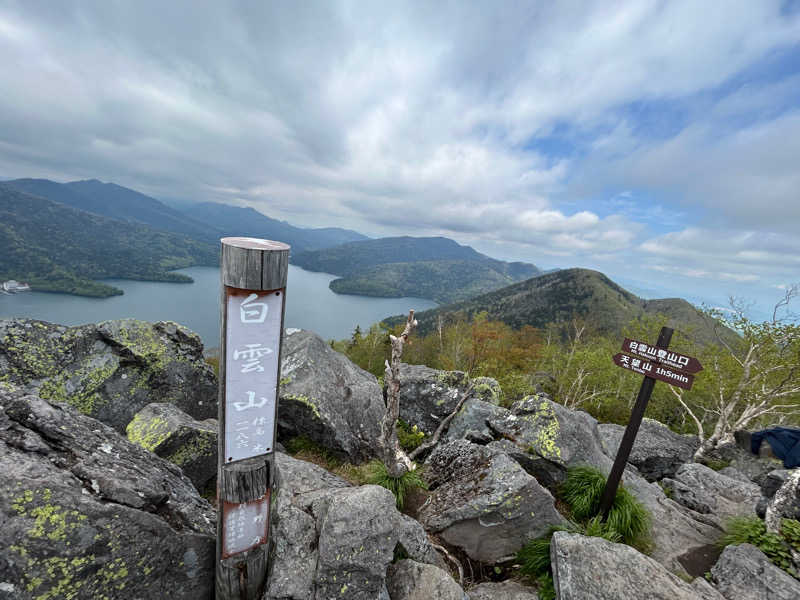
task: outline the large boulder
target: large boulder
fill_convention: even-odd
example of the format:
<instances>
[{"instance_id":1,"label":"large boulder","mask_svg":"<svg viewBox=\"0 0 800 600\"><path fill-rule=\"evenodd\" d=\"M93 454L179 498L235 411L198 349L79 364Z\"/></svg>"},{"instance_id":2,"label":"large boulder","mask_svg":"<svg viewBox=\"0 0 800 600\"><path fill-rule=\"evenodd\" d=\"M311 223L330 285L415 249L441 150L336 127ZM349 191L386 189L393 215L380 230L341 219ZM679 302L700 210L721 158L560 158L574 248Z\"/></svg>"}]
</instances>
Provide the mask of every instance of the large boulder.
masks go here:
<instances>
[{"instance_id":1,"label":"large boulder","mask_svg":"<svg viewBox=\"0 0 800 600\"><path fill-rule=\"evenodd\" d=\"M310 331L287 329L282 348L281 380L278 425L280 438L302 435L330 450L340 457L359 464L375 456L374 441L378 438L384 409L382 390L374 376L355 365L344 355L333 350L322 338Z\"/></svg>"},{"instance_id":2,"label":"large boulder","mask_svg":"<svg viewBox=\"0 0 800 600\"><path fill-rule=\"evenodd\" d=\"M34 396L0 391L0 520L3 524L3 534L0 538L0 578L9 597L18 600L70 598L74 600L105 598L169 598L193 600L213 595L216 514L176 466L131 443L109 427L76 411L66 404L54 404Z\"/></svg>"},{"instance_id":3,"label":"large boulder","mask_svg":"<svg viewBox=\"0 0 800 600\"><path fill-rule=\"evenodd\" d=\"M698 463L688 463L681 466L677 471L674 479L667 478L662 481L662 485L671 492L671 498L680 504L696 512L711 515L722 525L729 518L739 516L755 516L757 505L761 497L761 489L754 483L729 477Z\"/></svg>"},{"instance_id":4,"label":"large boulder","mask_svg":"<svg viewBox=\"0 0 800 600\"><path fill-rule=\"evenodd\" d=\"M433 434L442 420L454 411L458 403L471 384L472 388L468 397L498 406L502 399L502 391L494 379L483 377L472 380L462 371L444 371L433 369L423 365L411 365L402 363L399 368L400 398L401 396L400 418L411 425L415 425L428 435Z\"/></svg>"},{"instance_id":5,"label":"large boulder","mask_svg":"<svg viewBox=\"0 0 800 600\"><path fill-rule=\"evenodd\" d=\"M717 563L711 570L711 574L718 590L726 600L797 600L800 596L800 582L776 566L757 548L749 544L725 547Z\"/></svg>"},{"instance_id":6,"label":"large boulder","mask_svg":"<svg viewBox=\"0 0 800 600\"><path fill-rule=\"evenodd\" d=\"M472 398L468 398L450 423L447 432L443 437L445 441L451 441L463 438L475 443L484 444L494 441L494 436L488 424L489 420L501 417L509 411L495 404Z\"/></svg>"},{"instance_id":7,"label":"large boulder","mask_svg":"<svg viewBox=\"0 0 800 600\"><path fill-rule=\"evenodd\" d=\"M794 519L800 519L800 468L790 470L785 481L774 494L767 504L765 512L765 517L769 530L777 530L779 526L781 519L785 518Z\"/></svg>"},{"instance_id":8,"label":"large boulder","mask_svg":"<svg viewBox=\"0 0 800 600\"><path fill-rule=\"evenodd\" d=\"M717 465L732 467L744 474L752 481L760 486L764 484L769 472L783 468L783 462L769 455L755 455L748 449L741 448L734 442L724 442L705 454L702 461L716 468ZM762 444L763 447L769 444Z\"/></svg>"},{"instance_id":9,"label":"large boulder","mask_svg":"<svg viewBox=\"0 0 800 600\"><path fill-rule=\"evenodd\" d=\"M370 485L355 487L315 465L276 452L276 492L271 526L273 547L267 588L263 600L300 600L338 598L352 598L358 600L375 600L386 593L387 569L396 556L404 555L418 562L444 567L442 560L434 550L420 524L396 510L394 496L384 488Z\"/></svg>"},{"instance_id":10,"label":"large boulder","mask_svg":"<svg viewBox=\"0 0 800 600\"><path fill-rule=\"evenodd\" d=\"M643 419L627 462L636 466L642 476L649 481L657 481L665 477L672 477L682 464L690 462L699 445L698 436L677 434L659 422L651 419ZM613 424L600 424L598 428L609 457L615 458L625 430L624 426Z\"/></svg>"},{"instance_id":11,"label":"large boulder","mask_svg":"<svg viewBox=\"0 0 800 600\"><path fill-rule=\"evenodd\" d=\"M135 414L146 405L154 401L171 403L196 419L216 418L218 387L213 372L203 358L203 346L199 337L184 327L172 322L149 323L132 319L118 320L74 327L68 327L27 319L0 320L0 378L42 398L70 404L84 414L100 420L122 433Z\"/></svg>"},{"instance_id":12,"label":"large boulder","mask_svg":"<svg viewBox=\"0 0 800 600\"><path fill-rule=\"evenodd\" d=\"M154 403L148 405L136 414L126 429L128 440L179 466L197 489L202 491L217 476L217 448L218 428L216 418L198 422L172 404Z\"/></svg>"},{"instance_id":13,"label":"large boulder","mask_svg":"<svg viewBox=\"0 0 800 600\"><path fill-rule=\"evenodd\" d=\"M447 572L435 566L421 563L405 558L390 566L387 581L388 594L392 600L468 600L462 589Z\"/></svg>"},{"instance_id":14,"label":"large boulder","mask_svg":"<svg viewBox=\"0 0 800 600\"><path fill-rule=\"evenodd\" d=\"M482 583L468 590L468 596L470 600L538 600L538 595L535 589L511 580L501 582L488 582Z\"/></svg>"},{"instance_id":15,"label":"large boulder","mask_svg":"<svg viewBox=\"0 0 800 600\"><path fill-rule=\"evenodd\" d=\"M505 453L463 440L438 446L426 461L427 475L431 490L429 499L419 512L419 519L428 531L436 534L448 543L462 550L471 558L478 561L492 563L514 554L529 540L543 535L550 526L566 524L565 520L554 508L554 497Z\"/></svg>"},{"instance_id":16,"label":"large boulder","mask_svg":"<svg viewBox=\"0 0 800 600\"><path fill-rule=\"evenodd\" d=\"M618 600L622 598L633 600L722 600L721 596L709 587L692 586L666 570L662 565L625 544L616 544L603 539L564 532L555 532L551 542L551 562L556 597L560 600Z\"/></svg>"}]
</instances>

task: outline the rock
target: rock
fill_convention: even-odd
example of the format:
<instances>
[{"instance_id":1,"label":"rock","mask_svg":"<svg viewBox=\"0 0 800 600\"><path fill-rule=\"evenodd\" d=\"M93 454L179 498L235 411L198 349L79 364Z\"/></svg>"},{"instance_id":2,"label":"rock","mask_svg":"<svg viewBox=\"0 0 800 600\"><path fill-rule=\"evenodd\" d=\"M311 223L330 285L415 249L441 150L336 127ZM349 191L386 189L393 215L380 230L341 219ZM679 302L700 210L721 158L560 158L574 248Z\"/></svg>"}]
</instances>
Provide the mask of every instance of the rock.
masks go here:
<instances>
[{"instance_id":1,"label":"rock","mask_svg":"<svg viewBox=\"0 0 800 600\"><path fill-rule=\"evenodd\" d=\"M776 566L755 546L748 544L735 546L727 546L716 565L712 568L711 573L718 590L726 600L797 600L800 596L800 582Z\"/></svg>"},{"instance_id":2,"label":"rock","mask_svg":"<svg viewBox=\"0 0 800 600\"><path fill-rule=\"evenodd\" d=\"M192 600L213 595L216 514L176 466L129 442L110 427L79 413L68 405L50 403L36 396L0 392L0 520L3 524L3 534L0 538L0 582L16 582L15 600L70 598L76 600L102 598L169 598Z\"/></svg>"},{"instance_id":3,"label":"rock","mask_svg":"<svg viewBox=\"0 0 800 600\"><path fill-rule=\"evenodd\" d=\"M538 600L538 596L534 588L524 586L514 581L508 580L503 582L490 582L482 583L468 590L468 596L470 600Z\"/></svg>"},{"instance_id":4,"label":"rock","mask_svg":"<svg viewBox=\"0 0 800 600\"><path fill-rule=\"evenodd\" d=\"M461 439L437 447L426 461L427 475L431 490L429 499L419 512L419 519L427 531L435 533L448 543L461 549L472 559L491 563L514 554L529 540L543 535L550 526L565 524L565 520L555 509L553 496L505 453Z\"/></svg>"},{"instance_id":5,"label":"rock","mask_svg":"<svg viewBox=\"0 0 800 600\"><path fill-rule=\"evenodd\" d=\"M761 487L763 496L767 498L772 498L775 494L784 484L787 480L791 471L787 469L776 469L769 472L763 480Z\"/></svg>"},{"instance_id":6,"label":"rock","mask_svg":"<svg viewBox=\"0 0 800 600\"><path fill-rule=\"evenodd\" d=\"M443 437L445 441L451 441L463 438L475 443L484 444L494 441L493 434L488 425L490 419L502 417L508 411L494 404L470 398L465 403L450 423L447 432Z\"/></svg>"},{"instance_id":7,"label":"rock","mask_svg":"<svg viewBox=\"0 0 800 600\"><path fill-rule=\"evenodd\" d=\"M721 525L727 519L737 516L755 516L755 508L761 496L761 489L752 482L744 482L724 475L698 463L688 463L680 467L675 475L675 479L664 479L661 484L671 491L671 498L680 504L696 512L712 515Z\"/></svg>"},{"instance_id":8,"label":"rock","mask_svg":"<svg viewBox=\"0 0 800 600\"><path fill-rule=\"evenodd\" d=\"M649 481L657 481L666 477L673 477L678 468L685 463L690 462L699 445L699 439L695 436L677 434L664 425L651 419L644 419L638 432L628 462L636 466L641 475ZM598 428L608 455L612 460L615 458L625 430L624 426L613 424L600 424Z\"/></svg>"},{"instance_id":9,"label":"rock","mask_svg":"<svg viewBox=\"0 0 800 600\"><path fill-rule=\"evenodd\" d=\"M626 545L613 543L603 539L564 532L555 532L551 542L551 561L556 597L560 600L618 600L622 598L634 600L697 600L704 597L710 600L715 596L701 596L699 590L669 572L657 562ZM717 600L722 600L721 596L717 595Z\"/></svg>"},{"instance_id":10,"label":"rock","mask_svg":"<svg viewBox=\"0 0 800 600\"><path fill-rule=\"evenodd\" d=\"M513 405L508 412L489 420L489 427L500 440L488 444L491 448L501 450L518 459L521 465L549 488L563 481L568 467L590 464L605 473L611 472L612 460L606 453L596 420L585 412L569 410L541 395L527 397ZM702 516L688 510L667 498L658 484L648 482L640 476L634 467L630 466L623 475L623 483L649 511L656 526L651 530L654 544L652 556L671 570L682 572L685 568L680 557L694 550L713 545L720 533L716 523L702 520ZM514 444L522 454L511 452L508 442Z\"/></svg>"},{"instance_id":11,"label":"rock","mask_svg":"<svg viewBox=\"0 0 800 600\"><path fill-rule=\"evenodd\" d=\"M433 565L423 564L405 558L388 567L387 588L391 600L468 600L461 588L448 573Z\"/></svg>"},{"instance_id":12,"label":"rock","mask_svg":"<svg viewBox=\"0 0 800 600\"><path fill-rule=\"evenodd\" d=\"M469 397L489 404L498 405L502 399L502 391L495 380L487 377L476 378L471 381L463 371L441 371L422 365L412 365L401 363L399 370L400 394L401 399L400 418L410 425L416 425L427 435L433 434L443 418L451 414L471 382L473 387Z\"/></svg>"},{"instance_id":13,"label":"rock","mask_svg":"<svg viewBox=\"0 0 800 600\"><path fill-rule=\"evenodd\" d=\"M790 471L785 481L769 501L765 510L765 519L768 531L777 531L780 527L780 522L782 518L796 519L800 519L800 467Z\"/></svg>"},{"instance_id":14,"label":"rock","mask_svg":"<svg viewBox=\"0 0 800 600\"><path fill-rule=\"evenodd\" d=\"M720 465L724 467L732 467L743 473L760 487L769 473L774 470L783 468L783 462L773 457L762 457L740 447L733 442L724 442L712 450L708 451L702 461L713 466Z\"/></svg>"},{"instance_id":15,"label":"rock","mask_svg":"<svg viewBox=\"0 0 800 600\"><path fill-rule=\"evenodd\" d=\"M718 473L737 480L748 483L751 482L750 478L745 474L740 471L734 467L729 466L723 468L718 471Z\"/></svg>"},{"instance_id":16,"label":"rock","mask_svg":"<svg viewBox=\"0 0 800 600\"><path fill-rule=\"evenodd\" d=\"M376 599L385 591L387 570L396 553L403 553L418 562L444 567L444 563L434 550L420 524L396 510L394 496L387 490L377 486L354 487L318 466L276 453L276 492L271 526L273 547L267 589L263 600L296 600L332 598Z\"/></svg>"},{"instance_id":17,"label":"rock","mask_svg":"<svg viewBox=\"0 0 800 600\"><path fill-rule=\"evenodd\" d=\"M605 452L595 419L586 413L578 411L572 411L540 395L527 397L513 404L509 411L496 418L490 419L489 426L496 436L512 440L521 449L566 467L581 464L603 466L610 462Z\"/></svg>"},{"instance_id":18,"label":"rock","mask_svg":"<svg viewBox=\"0 0 800 600\"><path fill-rule=\"evenodd\" d=\"M128 440L179 466L197 489L202 491L217 475L217 446L218 428L216 418L198 422L172 404L152 403L137 413L126 429Z\"/></svg>"},{"instance_id":19,"label":"rock","mask_svg":"<svg viewBox=\"0 0 800 600\"><path fill-rule=\"evenodd\" d=\"M180 325L170 322L149 323L130 319L111 321L75 327L68 327L26 319L0 320L0 375L18 388L48 400L68 403L84 414L96 418L124 434L125 428L136 413L149 403L156 401L173 404L196 419L217 417L217 381L210 367L204 360L202 343L197 335Z\"/></svg>"},{"instance_id":20,"label":"rock","mask_svg":"<svg viewBox=\"0 0 800 600\"><path fill-rule=\"evenodd\" d=\"M287 330L283 343L282 352L280 399L278 418L279 433L283 439L293 436L303 435L351 462L360 463L375 457L374 442L378 438L384 407L382 391L374 376L358 367L342 354L335 351L321 338L311 331Z\"/></svg>"}]
</instances>

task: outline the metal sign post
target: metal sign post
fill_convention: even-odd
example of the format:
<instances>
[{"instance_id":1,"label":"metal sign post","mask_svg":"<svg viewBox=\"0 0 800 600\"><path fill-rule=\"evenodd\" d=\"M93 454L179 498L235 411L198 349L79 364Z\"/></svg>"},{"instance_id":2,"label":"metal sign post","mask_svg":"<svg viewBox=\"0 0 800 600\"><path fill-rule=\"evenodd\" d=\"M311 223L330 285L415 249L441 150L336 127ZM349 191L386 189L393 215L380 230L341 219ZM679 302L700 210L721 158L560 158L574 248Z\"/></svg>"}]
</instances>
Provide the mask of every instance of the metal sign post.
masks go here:
<instances>
[{"instance_id":1,"label":"metal sign post","mask_svg":"<svg viewBox=\"0 0 800 600\"><path fill-rule=\"evenodd\" d=\"M216 600L256 600L262 596L267 571L270 497L274 473L274 455L281 342L288 268L289 246L283 243L252 238L223 238L221 264L222 299L219 392L219 435Z\"/></svg>"}]
</instances>

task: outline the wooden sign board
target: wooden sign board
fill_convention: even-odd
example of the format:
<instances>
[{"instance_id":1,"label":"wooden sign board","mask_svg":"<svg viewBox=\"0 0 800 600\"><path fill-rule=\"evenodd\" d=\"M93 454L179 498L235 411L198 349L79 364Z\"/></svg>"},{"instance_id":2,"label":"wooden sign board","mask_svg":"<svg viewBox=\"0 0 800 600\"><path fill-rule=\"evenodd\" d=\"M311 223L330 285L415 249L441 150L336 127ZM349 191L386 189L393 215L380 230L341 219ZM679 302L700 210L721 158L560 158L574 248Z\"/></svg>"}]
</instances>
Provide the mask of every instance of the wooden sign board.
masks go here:
<instances>
[{"instance_id":1,"label":"wooden sign board","mask_svg":"<svg viewBox=\"0 0 800 600\"><path fill-rule=\"evenodd\" d=\"M228 463L272 452L275 435L276 404L279 368L279 348L284 297L283 290L267 291L255 291L226 287L227 316L226 331L225 400L225 447L224 462Z\"/></svg>"},{"instance_id":2,"label":"wooden sign board","mask_svg":"<svg viewBox=\"0 0 800 600\"><path fill-rule=\"evenodd\" d=\"M622 347L622 351L671 367L687 373L696 373L702 370L703 368L699 361L695 358L670 351L666 349L655 347L644 342L625 338Z\"/></svg>"},{"instance_id":3,"label":"wooden sign board","mask_svg":"<svg viewBox=\"0 0 800 600\"><path fill-rule=\"evenodd\" d=\"M687 390L691 389L694 379L693 375L678 370L672 369L662 364L654 363L648 360L635 357L620 353L617 353L613 358L614 363L618 366L646 376Z\"/></svg>"},{"instance_id":4,"label":"wooden sign board","mask_svg":"<svg viewBox=\"0 0 800 600\"><path fill-rule=\"evenodd\" d=\"M268 538L269 524L270 490L268 489L266 495L260 499L240 504L223 502L222 509L222 559L247 551L265 543Z\"/></svg>"}]
</instances>

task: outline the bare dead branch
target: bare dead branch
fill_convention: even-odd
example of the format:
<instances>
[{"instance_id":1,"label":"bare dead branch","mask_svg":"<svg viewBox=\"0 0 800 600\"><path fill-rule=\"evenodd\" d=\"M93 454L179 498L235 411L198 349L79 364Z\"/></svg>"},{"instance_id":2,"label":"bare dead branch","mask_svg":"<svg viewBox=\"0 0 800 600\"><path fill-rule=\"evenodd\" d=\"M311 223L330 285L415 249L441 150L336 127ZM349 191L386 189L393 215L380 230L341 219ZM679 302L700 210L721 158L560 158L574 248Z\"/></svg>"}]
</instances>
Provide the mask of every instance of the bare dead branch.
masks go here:
<instances>
[{"instance_id":1,"label":"bare dead branch","mask_svg":"<svg viewBox=\"0 0 800 600\"><path fill-rule=\"evenodd\" d=\"M460 410L473 389L474 385L472 381L465 390L455 408L448 416L443 419L430 439L418 447L409 454L409 458L413 460L423 452L437 444L442 433L449 425L452 420Z\"/></svg>"}]
</instances>

